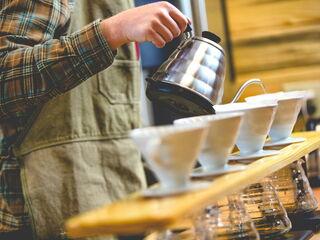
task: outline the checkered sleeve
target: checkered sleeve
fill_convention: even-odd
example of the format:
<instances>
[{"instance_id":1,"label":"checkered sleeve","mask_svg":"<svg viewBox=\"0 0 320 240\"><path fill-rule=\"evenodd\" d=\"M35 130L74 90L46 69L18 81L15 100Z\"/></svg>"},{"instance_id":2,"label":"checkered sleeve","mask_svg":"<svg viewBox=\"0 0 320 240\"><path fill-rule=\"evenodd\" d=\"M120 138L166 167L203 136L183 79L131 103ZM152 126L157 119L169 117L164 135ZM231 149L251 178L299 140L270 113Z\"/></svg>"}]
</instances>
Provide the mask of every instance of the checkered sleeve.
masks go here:
<instances>
[{"instance_id":1,"label":"checkered sleeve","mask_svg":"<svg viewBox=\"0 0 320 240\"><path fill-rule=\"evenodd\" d=\"M60 29L64 29L69 20L69 14L67 5L65 0L3 0L0 4L0 119L15 113L45 102L52 98L73 88L91 76L111 65L115 54L110 48L102 34L100 27L100 19L94 22L79 31L67 36L56 37Z\"/></svg>"}]
</instances>

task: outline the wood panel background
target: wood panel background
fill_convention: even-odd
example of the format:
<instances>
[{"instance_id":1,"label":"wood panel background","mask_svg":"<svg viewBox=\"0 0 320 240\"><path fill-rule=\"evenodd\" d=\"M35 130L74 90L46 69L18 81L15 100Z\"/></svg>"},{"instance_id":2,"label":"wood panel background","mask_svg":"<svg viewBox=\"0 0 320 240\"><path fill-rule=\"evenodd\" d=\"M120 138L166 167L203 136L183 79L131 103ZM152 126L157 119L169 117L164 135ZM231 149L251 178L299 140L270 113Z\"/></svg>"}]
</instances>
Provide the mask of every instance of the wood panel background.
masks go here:
<instances>
[{"instance_id":1,"label":"wood panel background","mask_svg":"<svg viewBox=\"0 0 320 240\"><path fill-rule=\"evenodd\" d=\"M264 82L268 91L275 91L284 90L284 84L290 82L299 82L304 81L309 83L303 87L311 89L314 81L320 81L320 0L225 0L227 5L228 18L231 36L231 41L233 49L236 74L236 79L233 84L227 79L225 95L225 101L229 101L232 97L239 86L245 81L251 78L261 78ZM214 9L213 2L220 2L220 0L207 0L207 5L210 30L215 31L215 23L219 20L215 12L221 9ZM259 93L260 89L256 87L252 87L246 91L245 96Z\"/></svg>"}]
</instances>

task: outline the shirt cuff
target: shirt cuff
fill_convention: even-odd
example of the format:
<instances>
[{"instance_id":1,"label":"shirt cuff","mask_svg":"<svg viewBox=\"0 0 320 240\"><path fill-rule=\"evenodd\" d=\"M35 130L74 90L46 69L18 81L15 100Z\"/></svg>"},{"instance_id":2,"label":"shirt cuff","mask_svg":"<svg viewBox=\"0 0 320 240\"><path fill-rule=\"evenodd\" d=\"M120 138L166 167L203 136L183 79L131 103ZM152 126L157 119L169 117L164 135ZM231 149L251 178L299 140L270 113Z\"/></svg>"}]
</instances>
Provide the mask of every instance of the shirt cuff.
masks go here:
<instances>
[{"instance_id":1,"label":"shirt cuff","mask_svg":"<svg viewBox=\"0 0 320 240\"><path fill-rule=\"evenodd\" d=\"M111 55L114 58L117 54L117 50L112 50L108 42L105 38L102 32L101 25L101 19L99 19L94 22L93 22L96 33L98 38L101 43L102 46L109 55L111 53L110 57Z\"/></svg>"},{"instance_id":2,"label":"shirt cuff","mask_svg":"<svg viewBox=\"0 0 320 240\"><path fill-rule=\"evenodd\" d=\"M88 25L81 30L72 34L69 39L73 51L77 57L75 58L78 62L73 64L77 65L75 69L78 69L79 79L86 79L95 74L103 70L112 64L117 52L112 50L103 35L101 30L100 25L101 20L97 20L92 23Z\"/></svg>"}]
</instances>

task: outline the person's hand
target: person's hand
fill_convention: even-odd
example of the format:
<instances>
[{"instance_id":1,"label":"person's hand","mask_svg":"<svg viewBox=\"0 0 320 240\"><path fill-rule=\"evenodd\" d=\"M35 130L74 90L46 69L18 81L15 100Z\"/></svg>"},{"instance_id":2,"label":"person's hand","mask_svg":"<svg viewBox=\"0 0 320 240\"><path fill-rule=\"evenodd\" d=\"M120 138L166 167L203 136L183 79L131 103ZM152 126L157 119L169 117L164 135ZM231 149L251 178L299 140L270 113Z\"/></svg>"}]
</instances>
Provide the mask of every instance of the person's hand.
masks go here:
<instances>
[{"instance_id":1,"label":"person's hand","mask_svg":"<svg viewBox=\"0 0 320 240\"><path fill-rule=\"evenodd\" d=\"M167 2L159 2L150 4L127 10L102 21L101 26L102 31L111 48L115 49L129 42L143 42L147 41L151 42L156 46L160 48L180 35L185 29L190 20L185 16L174 6Z\"/></svg>"}]
</instances>

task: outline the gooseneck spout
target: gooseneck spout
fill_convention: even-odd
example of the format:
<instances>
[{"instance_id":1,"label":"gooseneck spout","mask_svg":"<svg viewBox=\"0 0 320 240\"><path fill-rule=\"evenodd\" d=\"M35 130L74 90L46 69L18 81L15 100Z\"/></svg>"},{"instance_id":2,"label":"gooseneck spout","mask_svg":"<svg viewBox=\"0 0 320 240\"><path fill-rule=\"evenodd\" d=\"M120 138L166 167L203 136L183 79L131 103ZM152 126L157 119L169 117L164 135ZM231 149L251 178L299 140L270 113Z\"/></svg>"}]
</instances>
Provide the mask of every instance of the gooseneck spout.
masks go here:
<instances>
[{"instance_id":1,"label":"gooseneck spout","mask_svg":"<svg viewBox=\"0 0 320 240\"><path fill-rule=\"evenodd\" d=\"M251 79L247 81L240 87L235 96L231 102L232 103L233 103L237 102L240 97L246 88L251 85L255 84L261 86L262 89L265 94L266 92L266 91L265 87L263 83L260 79Z\"/></svg>"}]
</instances>

